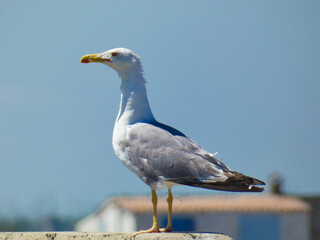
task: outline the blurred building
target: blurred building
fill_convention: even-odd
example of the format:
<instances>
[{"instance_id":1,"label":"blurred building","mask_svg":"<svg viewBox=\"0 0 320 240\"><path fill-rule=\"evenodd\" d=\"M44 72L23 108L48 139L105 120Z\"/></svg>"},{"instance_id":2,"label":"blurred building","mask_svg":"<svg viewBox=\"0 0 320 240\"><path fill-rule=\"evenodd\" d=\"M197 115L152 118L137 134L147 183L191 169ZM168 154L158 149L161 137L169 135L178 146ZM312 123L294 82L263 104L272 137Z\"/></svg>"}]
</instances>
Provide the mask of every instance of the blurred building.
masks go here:
<instances>
[{"instance_id":1,"label":"blurred building","mask_svg":"<svg viewBox=\"0 0 320 240\"><path fill-rule=\"evenodd\" d=\"M319 240L320 238L320 197L319 195L316 195L312 196L302 196L300 197L310 205L312 210L311 213L311 239L315 240Z\"/></svg>"},{"instance_id":2,"label":"blurred building","mask_svg":"<svg viewBox=\"0 0 320 240\"><path fill-rule=\"evenodd\" d=\"M310 205L304 201L296 197L278 194L244 194L240 195L225 195L177 197L174 199L173 212L173 223L174 231L218 232L227 234L238 240L271 240L310 240ZM152 206L150 197L135 197L116 197L109 200L100 206L98 210L80 221L76 225L75 230L80 231L135 231L143 229L148 229L152 224ZM166 198L160 197L158 203L158 217L161 226L165 226L167 219L167 207Z\"/></svg>"}]
</instances>

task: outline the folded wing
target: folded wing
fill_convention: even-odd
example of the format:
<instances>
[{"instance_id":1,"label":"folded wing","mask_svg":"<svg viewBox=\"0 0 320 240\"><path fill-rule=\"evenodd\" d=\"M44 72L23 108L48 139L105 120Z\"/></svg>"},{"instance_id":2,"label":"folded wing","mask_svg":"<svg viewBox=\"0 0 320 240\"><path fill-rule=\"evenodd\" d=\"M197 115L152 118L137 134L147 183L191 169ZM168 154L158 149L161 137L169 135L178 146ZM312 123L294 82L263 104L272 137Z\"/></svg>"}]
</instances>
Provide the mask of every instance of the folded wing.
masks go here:
<instances>
[{"instance_id":1,"label":"folded wing","mask_svg":"<svg viewBox=\"0 0 320 240\"><path fill-rule=\"evenodd\" d=\"M155 123L137 123L129 126L127 139L120 143L122 148L126 155L128 160L136 169L135 173L137 173L141 179L151 186L155 186L160 183L164 184L169 183L179 184L210 189L228 191L237 191L260 192L264 189L253 185L264 185L264 182L244 175L240 173L233 171L189 138L179 131L166 125L157 122Z\"/></svg>"}]
</instances>

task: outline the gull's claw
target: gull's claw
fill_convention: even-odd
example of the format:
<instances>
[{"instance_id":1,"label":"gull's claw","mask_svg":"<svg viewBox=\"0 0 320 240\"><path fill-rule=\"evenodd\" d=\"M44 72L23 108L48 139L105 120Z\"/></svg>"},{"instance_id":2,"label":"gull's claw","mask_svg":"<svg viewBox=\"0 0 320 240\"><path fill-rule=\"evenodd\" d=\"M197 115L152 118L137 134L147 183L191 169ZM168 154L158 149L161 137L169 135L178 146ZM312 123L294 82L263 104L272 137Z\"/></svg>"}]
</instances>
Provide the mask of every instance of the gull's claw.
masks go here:
<instances>
[{"instance_id":1,"label":"gull's claw","mask_svg":"<svg viewBox=\"0 0 320 240\"><path fill-rule=\"evenodd\" d=\"M147 230L142 230L133 234L132 236L134 237L140 234L147 233L158 233L162 231L160 230L159 226L153 226L153 227Z\"/></svg>"},{"instance_id":2,"label":"gull's claw","mask_svg":"<svg viewBox=\"0 0 320 240\"><path fill-rule=\"evenodd\" d=\"M162 228L161 227L160 232L172 232L172 226L167 226L166 228Z\"/></svg>"}]
</instances>

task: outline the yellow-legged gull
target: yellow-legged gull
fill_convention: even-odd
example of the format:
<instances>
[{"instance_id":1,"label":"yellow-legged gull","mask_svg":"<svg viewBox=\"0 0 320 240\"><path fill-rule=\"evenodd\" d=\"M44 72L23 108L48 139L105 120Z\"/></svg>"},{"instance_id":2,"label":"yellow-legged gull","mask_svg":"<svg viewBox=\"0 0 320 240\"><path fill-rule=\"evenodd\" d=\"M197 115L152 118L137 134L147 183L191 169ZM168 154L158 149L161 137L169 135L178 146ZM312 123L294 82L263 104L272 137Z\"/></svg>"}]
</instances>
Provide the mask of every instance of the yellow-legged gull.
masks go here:
<instances>
[{"instance_id":1,"label":"yellow-legged gull","mask_svg":"<svg viewBox=\"0 0 320 240\"><path fill-rule=\"evenodd\" d=\"M119 112L114 126L113 137L113 149L123 164L136 174L147 184L151 187L152 192L153 214L153 225L150 230L141 231L135 234L150 232L168 232L172 231L172 198L171 187L178 184L217 190L247 192L260 192L265 189L254 185L264 185L264 182L254 178L246 176L240 173L233 171L229 168L212 154L206 151L196 143L180 131L159 122L153 116L148 100L145 86L146 82L144 77L142 65L139 57L129 49L121 48L115 48L99 54L92 54L86 55L81 58L81 63L100 62L114 69L119 75L121 79L121 100ZM168 189L168 223L165 229L160 229L157 219L157 197L156 190L165 187Z\"/></svg>"}]
</instances>

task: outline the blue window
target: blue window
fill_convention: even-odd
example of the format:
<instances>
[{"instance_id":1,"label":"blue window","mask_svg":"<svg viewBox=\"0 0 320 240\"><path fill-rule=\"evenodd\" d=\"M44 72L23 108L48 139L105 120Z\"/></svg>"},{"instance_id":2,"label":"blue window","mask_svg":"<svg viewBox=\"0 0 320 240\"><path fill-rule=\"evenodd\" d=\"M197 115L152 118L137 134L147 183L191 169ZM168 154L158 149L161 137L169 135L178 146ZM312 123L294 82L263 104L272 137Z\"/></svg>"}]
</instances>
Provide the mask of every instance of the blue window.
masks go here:
<instances>
[{"instance_id":1,"label":"blue window","mask_svg":"<svg viewBox=\"0 0 320 240\"><path fill-rule=\"evenodd\" d=\"M173 231L193 231L195 230L195 226L193 217L191 216L174 216L172 219ZM166 226L167 222L167 221L166 217L162 217L164 218L161 218L160 223L161 226Z\"/></svg>"},{"instance_id":2,"label":"blue window","mask_svg":"<svg viewBox=\"0 0 320 240\"><path fill-rule=\"evenodd\" d=\"M256 239L263 240L279 240L280 238L280 219L278 215L266 214L247 214L249 215L244 215L240 217L240 223L239 240L258 240Z\"/></svg>"}]
</instances>

